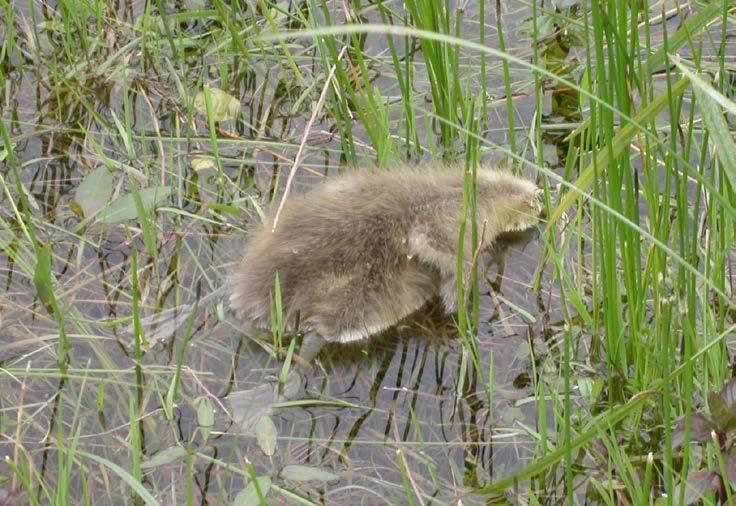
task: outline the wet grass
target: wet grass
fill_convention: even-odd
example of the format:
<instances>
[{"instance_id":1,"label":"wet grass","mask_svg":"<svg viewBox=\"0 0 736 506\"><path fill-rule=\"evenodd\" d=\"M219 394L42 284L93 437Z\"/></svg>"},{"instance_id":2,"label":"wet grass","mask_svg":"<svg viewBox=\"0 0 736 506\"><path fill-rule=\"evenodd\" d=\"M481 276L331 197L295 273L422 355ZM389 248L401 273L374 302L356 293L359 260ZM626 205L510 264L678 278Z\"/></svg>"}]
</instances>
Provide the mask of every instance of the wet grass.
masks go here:
<instances>
[{"instance_id":1,"label":"wet grass","mask_svg":"<svg viewBox=\"0 0 736 506\"><path fill-rule=\"evenodd\" d=\"M0 421L0 504L88 504L423 503L484 502L489 496L520 503L681 504L731 502L736 460L733 386L735 322L736 210L734 1L706 3L602 2L549 3L351 2L149 3L64 2L2 2L0 73ZM458 283L460 310L451 321L432 308L372 343L324 352L304 397L242 429L234 428L225 398L231 392L260 385L268 375L287 381L282 359L296 350L283 334L285 315L274 299L273 335L265 339L237 331L221 297L198 302L226 282L250 229L291 195L345 169L433 162L457 163L467 168L463 206L475 206L474 178L479 164L500 162L535 178L544 189L549 219L540 240L508 257L501 287L478 269ZM151 314L168 323L174 307L177 325L148 326ZM463 230L477 240L483 227L469 219Z\"/></svg>"}]
</instances>

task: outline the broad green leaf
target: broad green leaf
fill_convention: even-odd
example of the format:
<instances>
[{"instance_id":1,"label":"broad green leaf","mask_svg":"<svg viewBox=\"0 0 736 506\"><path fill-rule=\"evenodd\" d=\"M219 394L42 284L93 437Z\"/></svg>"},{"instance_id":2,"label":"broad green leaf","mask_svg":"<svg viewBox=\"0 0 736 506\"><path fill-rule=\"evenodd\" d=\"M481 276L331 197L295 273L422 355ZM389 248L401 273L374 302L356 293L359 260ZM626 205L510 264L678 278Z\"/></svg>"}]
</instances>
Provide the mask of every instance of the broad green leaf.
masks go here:
<instances>
[{"instance_id":1,"label":"broad green leaf","mask_svg":"<svg viewBox=\"0 0 736 506\"><path fill-rule=\"evenodd\" d=\"M244 489L239 492L233 501L233 506L243 506L260 505L260 499L254 481L251 481ZM258 485L264 498L267 495L271 487L271 479L267 476L257 477Z\"/></svg>"},{"instance_id":2,"label":"broad green leaf","mask_svg":"<svg viewBox=\"0 0 736 506\"><path fill-rule=\"evenodd\" d=\"M91 216L106 205L109 201L110 196L113 189L113 176L105 166L101 166L87 174L79 185L77 189L73 203L76 203L81 209L83 213L82 218Z\"/></svg>"},{"instance_id":3,"label":"broad green leaf","mask_svg":"<svg viewBox=\"0 0 736 506\"><path fill-rule=\"evenodd\" d=\"M280 474L281 477L288 480L299 481L318 481L325 482L337 480L339 477L335 474L321 469L308 466L298 465L287 465L282 470Z\"/></svg>"},{"instance_id":4,"label":"broad green leaf","mask_svg":"<svg viewBox=\"0 0 736 506\"><path fill-rule=\"evenodd\" d=\"M51 269L51 251L49 246L45 244L38 252L37 257L37 261L33 279L38 299L48 311L52 311L54 296Z\"/></svg>"},{"instance_id":5,"label":"broad green leaf","mask_svg":"<svg viewBox=\"0 0 736 506\"><path fill-rule=\"evenodd\" d=\"M211 109L210 113L215 121L225 121L237 118L240 114L241 110L241 105L238 99L219 89L205 86L204 90L197 93L194 100L194 107L196 111L207 116L207 103L205 93L209 94Z\"/></svg>"},{"instance_id":6,"label":"broad green leaf","mask_svg":"<svg viewBox=\"0 0 736 506\"><path fill-rule=\"evenodd\" d=\"M215 421L213 404L207 396L201 396L192 401L197 413L197 422L203 434L204 439L207 439Z\"/></svg>"},{"instance_id":7,"label":"broad green leaf","mask_svg":"<svg viewBox=\"0 0 736 506\"><path fill-rule=\"evenodd\" d=\"M172 463L188 455L187 450L183 447L178 445L174 445L157 453L150 459L142 463L141 464L141 469L147 469L161 467Z\"/></svg>"},{"instance_id":8,"label":"broad green leaf","mask_svg":"<svg viewBox=\"0 0 736 506\"><path fill-rule=\"evenodd\" d=\"M108 207L100 212L99 221L104 224L112 224L127 220L136 218L138 215L133 194L126 194L113 201ZM144 189L139 192L141 200L146 210L148 211L154 208L171 194L172 188L168 186L157 186Z\"/></svg>"}]
</instances>

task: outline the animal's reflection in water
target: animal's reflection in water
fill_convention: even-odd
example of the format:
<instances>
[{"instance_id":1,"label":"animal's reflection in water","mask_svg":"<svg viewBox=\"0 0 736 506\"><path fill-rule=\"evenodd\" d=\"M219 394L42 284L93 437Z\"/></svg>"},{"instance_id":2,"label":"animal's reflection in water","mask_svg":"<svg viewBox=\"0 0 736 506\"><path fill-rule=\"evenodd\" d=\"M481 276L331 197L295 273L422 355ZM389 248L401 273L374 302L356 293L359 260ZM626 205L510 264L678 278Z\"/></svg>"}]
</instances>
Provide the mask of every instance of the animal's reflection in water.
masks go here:
<instances>
[{"instance_id":1,"label":"animal's reflection in water","mask_svg":"<svg viewBox=\"0 0 736 506\"><path fill-rule=\"evenodd\" d=\"M326 355L329 359L330 366L340 365L344 368L353 364L356 376L354 382L367 379L359 363L365 363L366 355L374 357L373 364L380 360L381 365L375 373L374 382L368 391L374 396L382 381L381 373L391 362L397 345L406 339L420 338L424 340L434 337L443 340L457 336L452 313L448 313L447 301L435 296L418 311L404 319L373 342L361 342L357 344L330 343L326 350ZM295 398L300 394L306 376L299 368L295 368L287 376L283 391L279 394L275 381L265 383L256 388L232 393L229 397L234 417L241 422L241 427L252 427L256 420L265 413L270 413L273 404ZM493 292L501 289L504 271L504 259L508 252L521 249L538 235L538 229L533 227L525 229L500 233L478 262L484 266L496 265L497 269L480 270L481 282ZM343 398L336 392L337 398Z\"/></svg>"}]
</instances>

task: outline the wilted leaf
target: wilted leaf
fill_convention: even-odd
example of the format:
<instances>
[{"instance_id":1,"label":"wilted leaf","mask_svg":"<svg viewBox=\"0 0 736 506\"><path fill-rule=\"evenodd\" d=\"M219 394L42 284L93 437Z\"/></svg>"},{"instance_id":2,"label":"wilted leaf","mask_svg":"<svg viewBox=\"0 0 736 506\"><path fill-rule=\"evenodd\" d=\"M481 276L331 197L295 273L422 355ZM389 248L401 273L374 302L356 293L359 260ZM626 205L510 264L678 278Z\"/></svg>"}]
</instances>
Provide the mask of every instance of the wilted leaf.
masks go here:
<instances>
[{"instance_id":1,"label":"wilted leaf","mask_svg":"<svg viewBox=\"0 0 736 506\"><path fill-rule=\"evenodd\" d=\"M709 392L707 397L710 413L720 430L729 430L736 427L736 408L730 407L729 406L724 399L722 393Z\"/></svg>"},{"instance_id":2,"label":"wilted leaf","mask_svg":"<svg viewBox=\"0 0 736 506\"><path fill-rule=\"evenodd\" d=\"M274 454L276 446L277 430L270 416L266 415L260 417L256 425L255 433L258 444L265 455L270 456Z\"/></svg>"},{"instance_id":3,"label":"wilted leaf","mask_svg":"<svg viewBox=\"0 0 736 506\"><path fill-rule=\"evenodd\" d=\"M214 425L214 408L209 398L205 396L201 396L192 401L197 413L197 421L198 425L202 431L204 439L207 439L211 429Z\"/></svg>"},{"instance_id":4,"label":"wilted leaf","mask_svg":"<svg viewBox=\"0 0 736 506\"><path fill-rule=\"evenodd\" d=\"M728 481L732 488L736 488L736 454L734 449L730 449L732 450L725 455L725 464Z\"/></svg>"},{"instance_id":5,"label":"wilted leaf","mask_svg":"<svg viewBox=\"0 0 736 506\"><path fill-rule=\"evenodd\" d=\"M706 493L719 492L721 483L720 477L717 472L709 471L700 471L698 472L692 472L688 474L687 480L684 484L685 490L683 505L688 505L697 503ZM675 501L679 500L683 483L678 483L675 487L674 495Z\"/></svg>"},{"instance_id":6,"label":"wilted leaf","mask_svg":"<svg viewBox=\"0 0 736 506\"><path fill-rule=\"evenodd\" d=\"M110 196L113 189L113 176L105 166L101 166L87 174L79 185L76 191L74 200L71 204L77 204L83 213L83 217L89 217L106 205L109 201Z\"/></svg>"},{"instance_id":7,"label":"wilted leaf","mask_svg":"<svg viewBox=\"0 0 736 506\"><path fill-rule=\"evenodd\" d=\"M725 383L720 393L721 396L727 406L732 409L736 408L736 378L733 378Z\"/></svg>"},{"instance_id":8,"label":"wilted leaf","mask_svg":"<svg viewBox=\"0 0 736 506\"><path fill-rule=\"evenodd\" d=\"M127 194L115 200L105 209L100 212L99 222L106 224L111 224L135 218L138 216L135 201L133 194ZM168 198L171 193L172 188L168 186L157 186L144 189L139 192L140 198L146 211L150 211L163 201Z\"/></svg>"},{"instance_id":9,"label":"wilted leaf","mask_svg":"<svg viewBox=\"0 0 736 506\"><path fill-rule=\"evenodd\" d=\"M194 108L200 113L206 115L207 111L205 92L209 94L211 107L210 113L215 121L225 121L237 118L240 114L241 110L241 105L238 99L219 89L205 86L205 90L198 92L194 100Z\"/></svg>"},{"instance_id":10,"label":"wilted leaf","mask_svg":"<svg viewBox=\"0 0 736 506\"><path fill-rule=\"evenodd\" d=\"M296 465L287 465L282 470L280 474L282 478L295 481L316 481L327 482L337 480L339 477L333 473L320 469L308 466Z\"/></svg>"},{"instance_id":11,"label":"wilted leaf","mask_svg":"<svg viewBox=\"0 0 736 506\"><path fill-rule=\"evenodd\" d=\"M170 464L186 456L188 452L184 447L178 445L174 445L159 452L150 459L141 463L141 468L146 469L155 468Z\"/></svg>"},{"instance_id":12,"label":"wilted leaf","mask_svg":"<svg viewBox=\"0 0 736 506\"><path fill-rule=\"evenodd\" d=\"M715 421L706 415L701 413L694 413L691 418L690 438L688 442L708 443L711 439L711 432L717 429ZM671 434L671 444L673 449L677 449L684 444L685 430L685 419L683 418L677 422L677 423Z\"/></svg>"},{"instance_id":13,"label":"wilted leaf","mask_svg":"<svg viewBox=\"0 0 736 506\"><path fill-rule=\"evenodd\" d=\"M260 499L254 483L252 480L246 487L238 493L233 501L233 506L243 506L260 505ZM268 493L271 486L271 479L267 476L257 477L257 482L263 496L264 498Z\"/></svg>"}]
</instances>

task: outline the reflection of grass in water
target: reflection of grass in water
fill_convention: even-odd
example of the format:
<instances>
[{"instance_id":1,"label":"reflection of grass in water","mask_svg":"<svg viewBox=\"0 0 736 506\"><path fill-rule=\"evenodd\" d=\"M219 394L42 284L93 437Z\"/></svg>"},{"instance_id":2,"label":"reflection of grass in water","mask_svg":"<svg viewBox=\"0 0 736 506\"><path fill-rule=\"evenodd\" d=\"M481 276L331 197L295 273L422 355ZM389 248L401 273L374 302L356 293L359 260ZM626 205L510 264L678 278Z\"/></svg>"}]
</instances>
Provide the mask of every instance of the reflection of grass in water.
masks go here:
<instances>
[{"instance_id":1,"label":"reflection of grass in water","mask_svg":"<svg viewBox=\"0 0 736 506\"><path fill-rule=\"evenodd\" d=\"M699 5L679 30L652 4L611 2L550 12L535 4L524 12L534 45L518 34L509 14L499 23L485 10L481 30L471 13L416 0L400 11L396 4L276 4L195 6L179 13L160 2L144 11L111 11L100 3L65 2L42 13L8 5L0 72L4 116L0 157L8 170L0 172L0 244L3 252L1 425L9 464L0 475L0 488L36 502L62 503L70 493L91 503L118 503L135 496L161 502L230 501L239 494L349 502L376 497L402 502L450 498L465 486L476 487L509 476L496 488L516 487L525 496L574 499L580 482L591 497L640 503L686 479L687 472L718 470L718 445L705 444L702 458L687 444L675 455L667 443L675 419L702 409L706 392L719 390L732 365L726 342L733 335L734 203L731 162L713 120L701 115L708 92L693 100L666 54L686 53L685 66L717 74L716 88L728 95L726 25L718 20L733 2ZM275 350L242 336L216 316L224 307L214 303L190 328L150 344L125 332L137 305L144 316L189 302L217 288L229 271L221 262L238 260L232 232L262 214L255 186L278 196L316 98L327 87L327 101L307 139L302 169L312 177L339 165L449 157L468 151L471 168L479 146L512 145L506 156L545 161L541 133L572 129L559 174L593 196L584 203L563 186L538 291L503 303L517 336L528 336L532 358L521 358L462 323L467 339L422 349L427 336L450 334L446 320L423 320L378 343L325 353L326 396L339 392L346 378L329 379L330 372L351 370L358 386L349 392L365 411L310 406L317 418L294 419L301 407L278 415L277 457L265 459L251 439L218 434L228 426L225 417L206 420L223 392L257 383L277 361ZM91 217L83 228L71 202L82 178L101 166L114 175L108 201L128 203L131 219L107 225ZM352 23L382 22L467 38L454 44L377 29L377 33L339 32L347 15ZM278 473L289 462L342 473L360 468L361 481L286 481ZM553 125L541 122L550 88L579 96L578 112ZM583 64L549 66L543 58L569 30L584 43L571 54ZM466 40L485 40L493 47L501 35L513 59L502 65L495 52L480 54ZM531 390L515 391L500 378L531 365ZM156 212L149 210L143 191L156 185L172 193ZM306 28L321 30L309 38L267 39L275 33ZM218 115L229 94L243 108L238 118ZM193 107L204 84L226 92L204 95L204 112ZM366 373L384 367L391 386ZM517 15L526 7L503 3L501 11ZM245 484L254 476L261 476L259 491ZM421 375L436 371L440 388ZM522 317L509 310L513 303L528 313ZM328 15L337 32L323 30ZM564 72L562 83L546 72ZM35 83L39 102L29 101ZM130 271L137 250L137 272Z\"/></svg>"}]
</instances>

